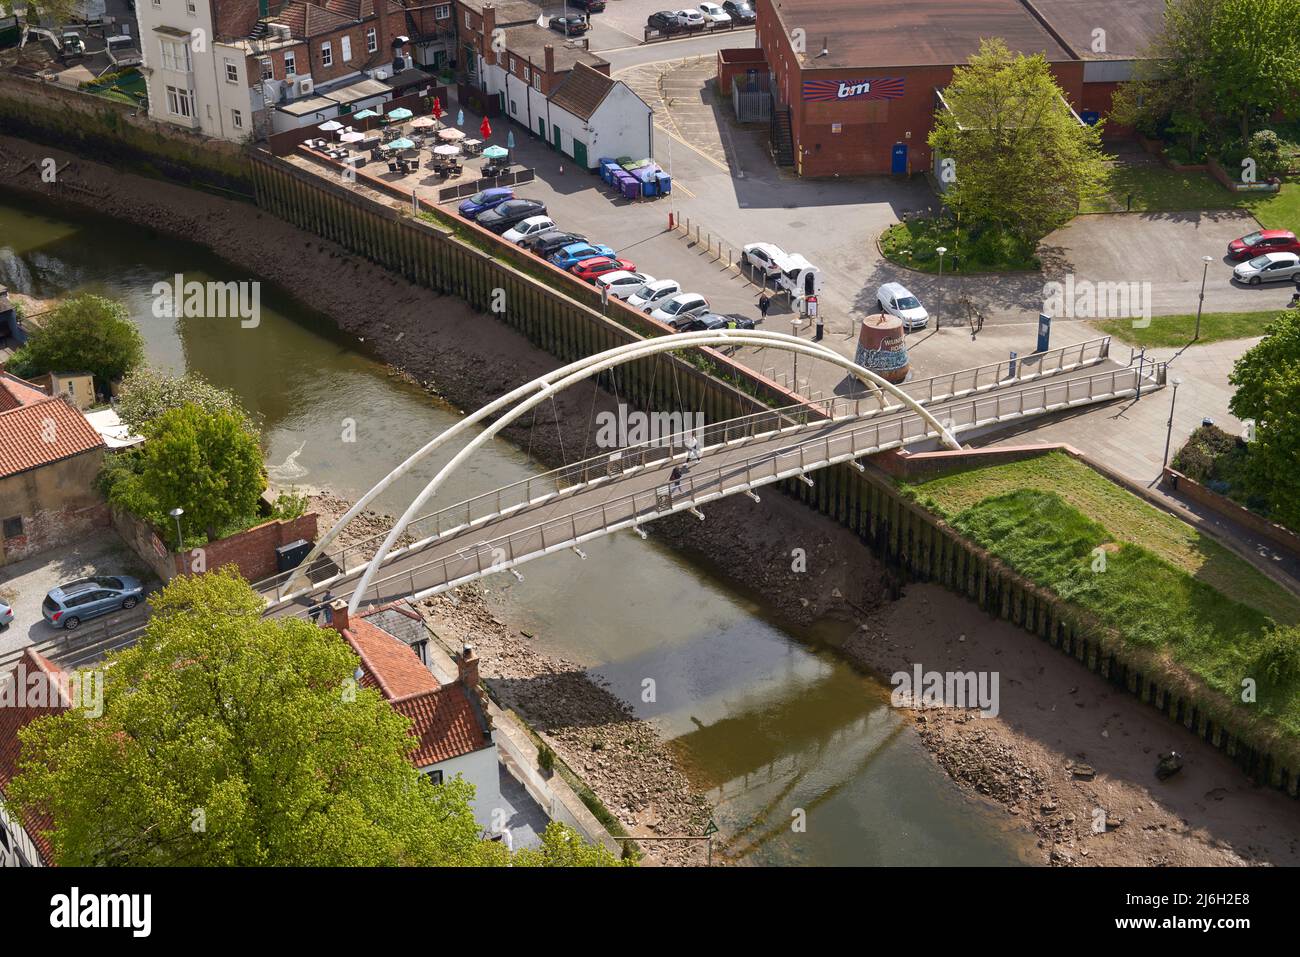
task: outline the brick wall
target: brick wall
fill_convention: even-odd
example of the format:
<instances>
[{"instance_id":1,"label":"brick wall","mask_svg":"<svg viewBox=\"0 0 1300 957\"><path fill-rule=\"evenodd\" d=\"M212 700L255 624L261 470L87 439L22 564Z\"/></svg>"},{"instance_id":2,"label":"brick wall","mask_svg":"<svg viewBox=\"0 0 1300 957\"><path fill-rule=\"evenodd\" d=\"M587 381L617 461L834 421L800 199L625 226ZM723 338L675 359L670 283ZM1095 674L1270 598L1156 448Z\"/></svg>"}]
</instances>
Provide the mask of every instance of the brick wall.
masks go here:
<instances>
[{"instance_id":1,"label":"brick wall","mask_svg":"<svg viewBox=\"0 0 1300 957\"><path fill-rule=\"evenodd\" d=\"M273 520L204 546L201 557L191 550L182 555L171 555L179 574L215 569L230 564L235 564L244 578L252 583L274 575L277 571L275 549L300 539L315 541L317 534L317 513L308 513L292 521Z\"/></svg>"},{"instance_id":2,"label":"brick wall","mask_svg":"<svg viewBox=\"0 0 1300 957\"><path fill-rule=\"evenodd\" d=\"M214 27L218 38L232 39L246 37L252 32L259 18L259 0L214 0L213 6L214 16Z\"/></svg>"},{"instance_id":3,"label":"brick wall","mask_svg":"<svg viewBox=\"0 0 1300 957\"><path fill-rule=\"evenodd\" d=\"M757 48L721 49L717 55L717 82L719 91L728 97L731 93L733 77L745 75L748 70L757 70L765 79L768 69L763 50Z\"/></svg>"},{"instance_id":4,"label":"brick wall","mask_svg":"<svg viewBox=\"0 0 1300 957\"><path fill-rule=\"evenodd\" d=\"M1300 557L1300 536L1286 528L1271 522L1224 496L1214 492L1187 476L1167 466L1163 474L1163 481L1182 496L1231 520L1250 529L1293 557Z\"/></svg>"}]
</instances>

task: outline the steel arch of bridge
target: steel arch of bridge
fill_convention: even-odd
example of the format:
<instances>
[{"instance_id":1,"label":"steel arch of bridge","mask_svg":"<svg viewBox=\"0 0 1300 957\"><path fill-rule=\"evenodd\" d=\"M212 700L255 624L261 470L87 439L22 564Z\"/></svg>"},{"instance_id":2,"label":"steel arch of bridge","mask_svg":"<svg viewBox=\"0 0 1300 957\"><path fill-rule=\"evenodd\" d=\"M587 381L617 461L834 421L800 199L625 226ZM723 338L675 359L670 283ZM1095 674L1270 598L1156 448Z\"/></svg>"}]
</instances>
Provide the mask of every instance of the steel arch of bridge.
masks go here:
<instances>
[{"instance_id":1,"label":"steel arch of bridge","mask_svg":"<svg viewBox=\"0 0 1300 957\"><path fill-rule=\"evenodd\" d=\"M885 379L824 346L802 340L788 334L755 330L707 330L640 341L588 356L546 374L515 389L459 421L416 451L361 497L317 543L299 567L305 572L346 525L380 494L432 452L486 418L512 405L511 409L476 436L447 463L410 504L368 564L349 602L349 612L356 613L371 582L410 522L451 475L482 446L523 415L562 390L605 371L647 357L688 348L733 345L761 346L821 359L842 368L874 392L883 406L883 392L888 392L921 417L951 450L961 447L948 429L917 400Z\"/></svg>"}]
</instances>

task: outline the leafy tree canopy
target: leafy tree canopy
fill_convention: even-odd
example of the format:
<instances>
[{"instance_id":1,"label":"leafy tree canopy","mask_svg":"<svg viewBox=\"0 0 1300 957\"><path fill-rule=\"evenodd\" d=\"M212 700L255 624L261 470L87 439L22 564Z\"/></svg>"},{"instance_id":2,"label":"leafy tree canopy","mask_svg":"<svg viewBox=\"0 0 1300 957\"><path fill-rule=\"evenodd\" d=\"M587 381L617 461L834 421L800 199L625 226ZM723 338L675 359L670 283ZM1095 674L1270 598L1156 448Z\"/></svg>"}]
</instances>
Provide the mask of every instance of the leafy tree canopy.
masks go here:
<instances>
[{"instance_id":1,"label":"leafy tree canopy","mask_svg":"<svg viewBox=\"0 0 1300 957\"><path fill-rule=\"evenodd\" d=\"M133 370L125 377L119 391L117 411L121 421L138 433L151 421L163 412L191 403L210 413L227 412L235 413L243 420L245 429L254 435L258 431L255 421L232 393L213 385L195 372L176 377L151 365Z\"/></svg>"},{"instance_id":2,"label":"leafy tree canopy","mask_svg":"<svg viewBox=\"0 0 1300 957\"><path fill-rule=\"evenodd\" d=\"M90 372L100 387L118 380L142 362L144 354L144 340L121 303L97 295L83 294L66 300L53 310L31 333L27 342L10 358L9 369L16 375L29 377L51 372Z\"/></svg>"}]
</instances>

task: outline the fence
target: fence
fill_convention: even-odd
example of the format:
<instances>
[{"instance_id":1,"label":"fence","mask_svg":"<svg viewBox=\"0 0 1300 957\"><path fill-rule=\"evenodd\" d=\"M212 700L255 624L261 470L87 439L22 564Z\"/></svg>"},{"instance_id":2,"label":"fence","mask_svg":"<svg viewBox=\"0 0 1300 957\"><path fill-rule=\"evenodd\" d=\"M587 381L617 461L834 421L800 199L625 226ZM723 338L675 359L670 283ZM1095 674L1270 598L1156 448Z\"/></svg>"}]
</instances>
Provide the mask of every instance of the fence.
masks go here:
<instances>
[{"instance_id":1,"label":"fence","mask_svg":"<svg viewBox=\"0 0 1300 957\"><path fill-rule=\"evenodd\" d=\"M740 76L733 76L731 80L733 105L737 121L743 123L769 123L772 115L772 97L767 76L759 74L746 74L744 79Z\"/></svg>"},{"instance_id":2,"label":"fence","mask_svg":"<svg viewBox=\"0 0 1300 957\"><path fill-rule=\"evenodd\" d=\"M494 177L481 178L472 182L457 184L439 189L438 202L440 204L470 196L484 189L513 186L531 182L535 179L535 169L528 168Z\"/></svg>"}]
</instances>

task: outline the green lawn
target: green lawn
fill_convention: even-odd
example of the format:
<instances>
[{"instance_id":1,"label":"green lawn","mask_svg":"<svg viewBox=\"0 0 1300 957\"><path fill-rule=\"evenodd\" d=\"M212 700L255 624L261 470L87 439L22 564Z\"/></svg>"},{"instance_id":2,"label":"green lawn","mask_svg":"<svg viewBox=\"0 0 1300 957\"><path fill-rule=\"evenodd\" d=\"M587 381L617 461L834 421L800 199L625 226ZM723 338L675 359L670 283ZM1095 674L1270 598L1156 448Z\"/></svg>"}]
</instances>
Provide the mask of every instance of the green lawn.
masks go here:
<instances>
[{"instance_id":1,"label":"green lawn","mask_svg":"<svg viewBox=\"0 0 1300 957\"><path fill-rule=\"evenodd\" d=\"M1116 318L1097 321L1096 326L1103 333L1137 346L1177 348L1192 343L1196 328L1196 317L1194 313L1174 316L1152 316L1149 326L1135 327L1133 318ZM1199 344L1258 336L1262 335L1265 326L1279 315L1277 310L1257 312L1204 313L1201 318Z\"/></svg>"},{"instance_id":2,"label":"green lawn","mask_svg":"<svg viewBox=\"0 0 1300 957\"><path fill-rule=\"evenodd\" d=\"M972 241L948 224L938 225L934 221L921 219L893 225L881 235L880 246L885 258L900 265L926 272L937 273L939 269L939 257L935 250L941 246L948 250L943 259L943 272L948 273L964 273L1038 270L1041 264L1033 248L1008 237L989 234Z\"/></svg>"},{"instance_id":3,"label":"green lawn","mask_svg":"<svg viewBox=\"0 0 1300 957\"><path fill-rule=\"evenodd\" d=\"M908 494L1026 576L1083 609L1119 635L1125 648L1138 650L1151 661L1172 662L1215 691L1218 705L1236 708L1241 719L1252 721L1264 714L1291 736L1300 735L1300 680L1268 681L1259 662L1267 654L1264 633L1271 619L1287 624L1300 623L1300 600L1223 547L1175 517L1153 507L1062 452L1030 460L970 470L903 487ZM1256 678L1259 688L1258 712L1235 704L1244 677ZM1096 570L1099 547L1105 551L1105 570Z\"/></svg>"}]
</instances>

